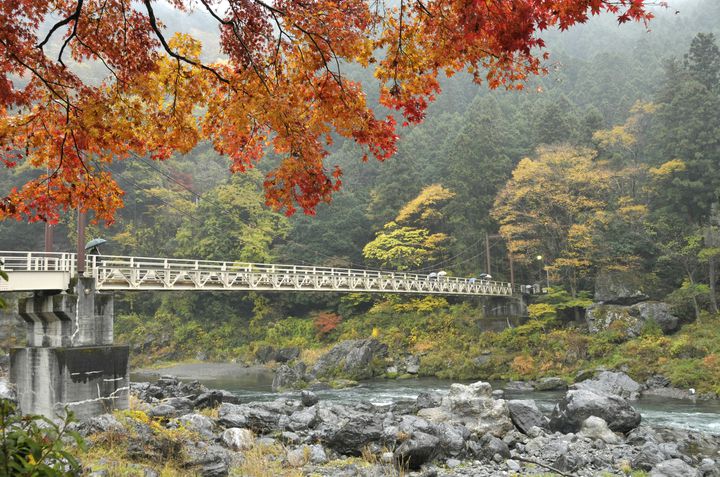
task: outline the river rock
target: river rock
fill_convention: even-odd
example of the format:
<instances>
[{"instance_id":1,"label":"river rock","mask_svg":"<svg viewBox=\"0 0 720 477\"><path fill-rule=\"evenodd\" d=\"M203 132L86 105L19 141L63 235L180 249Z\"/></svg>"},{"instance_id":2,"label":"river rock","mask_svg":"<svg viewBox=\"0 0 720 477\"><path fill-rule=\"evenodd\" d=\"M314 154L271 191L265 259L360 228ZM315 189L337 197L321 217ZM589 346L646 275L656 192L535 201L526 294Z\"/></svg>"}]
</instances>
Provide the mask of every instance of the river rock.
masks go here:
<instances>
[{"instance_id":1,"label":"river rock","mask_svg":"<svg viewBox=\"0 0 720 477\"><path fill-rule=\"evenodd\" d=\"M194 469L203 477L224 477L228 475L229 469L229 457L226 450L217 445L200 445L203 443L198 443L184 446L184 460L183 467Z\"/></svg>"},{"instance_id":2,"label":"river rock","mask_svg":"<svg viewBox=\"0 0 720 477\"><path fill-rule=\"evenodd\" d=\"M319 399L315 393L311 391L303 390L301 393L301 401L302 405L306 407L310 407L318 403Z\"/></svg>"},{"instance_id":3,"label":"river rock","mask_svg":"<svg viewBox=\"0 0 720 477\"><path fill-rule=\"evenodd\" d=\"M714 460L709 458L703 458L698 469L704 477L720 477L720 464Z\"/></svg>"},{"instance_id":4,"label":"river rock","mask_svg":"<svg viewBox=\"0 0 720 477\"><path fill-rule=\"evenodd\" d=\"M213 391L204 392L198 395L193 401L193 407L197 409L208 408L216 408L220 403L227 402L235 404L239 402L239 398L231 392L223 390L211 390Z\"/></svg>"},{"instance_id":5,"label":"river rock","mask_svg":"<svg viewBox=\"0 0 720 477\"><path fill-rule=\"evenodd\" d=\"M563 399L555 406L550 419L549 427L553 430L565 433L580 431L583 422L590 416L596 416L605 420L612 431L619 432L627 432L639 425L641 420L640 414L624 399L615 395L597 393L583 389L568 391Z\"/></svg>"},{"instance_id":6,"label":"river rock","mask_svg":"<svg viewBox=\"0 0 720 477\"><path fill-rule=\"evenodd\" d=\"M221 437L224 444L231 449L237 451L249 450L254 446L255 440L254 434L249 429L235 428L228 428L223 433Z\"/></svg>"},{"instance_id":7,"label":"river rock","mask_svg":"<svg viewBox=\"0 0 720 477\"><path fill-rule=\"evenodd\" d=\"M300 351L299 347L289 347L283 348L277 350L274 355L274 361L281 363L286 363L292 361L296 359L300 356Z\"/></svg>"},{"instance_id":8,"label":"river rock","mask_svg":"<svg viewBox=\"0 0 720 477\"><path fill-rule=\"evenodd\" d=\"M375 339L363 339L361 340L348 340L338 344L316 362L310 374L315 378L328 377L333 377L339 374L352 379L365 379L373 376L372 362L379 358L384 358L387 354L388 349L386 345Z\"/></svg>"},{"instance_id":9,"label":"river rock","mask_svg":"<svg viewBox=\"0 0 720 477\"><path fill-rule=\"evenodd\" d=\"M328 405L319 409L320 424L318 426L318 432L326 446L341 454L359 456L364 448L370 444L382 441L383 437L382 418L372 412L358 411L339 405Z\"/></svg>"},{"instance_id":10,"label":"river rock","mask_svg":"<svg viewBox=\"0 0 720 477\"><path fill-rule=\"evenodd\" d=\"M509 400L507 403L510 418L517 429L527 435L529 431L534 425L540 428L546 427L548 420L539 410L534 400Z\"/></svg>"},{"instance_id":11,"label":"river rock","mask_svg":"<svg viewBox=\"0 0 720 477\"><path fill-rule=\"evenodd\" d=\"M695 469L680 459L671 459L660 463L654 466L650 472L648 477L702 477L699 471Z\"/></svg>"},{"instance_id":12,"label":"river rock","mask_svg":"<svg viewBox=\"0 0 720 477\"><path fill-rule=\"evenodd\" d=\"M405 363L406 373L413 375L418 374L420 367L420 359L417 355L412 355L406 358Z\"/></svg>"},{"instance_id":13,"label":"river rock","mask_svg":"<svg viewBox=\"0 0 720 477\"><path fill-rule=\"evenodd\" d=\"M556 377L546 377L534 383L534 389L537 391L562 390L566 390L568 386L566 382L562 378Z\"/></svg>"},{"instance_id":14,"label":"river rock","mask_svg":"<svg viewBox=\"0 0 720 477\"><path fill-rule=\"evenodd\" d=\"M642 386L631 378L626 374L621 372L603 371L596 375L595 378L586 380L572 385L576 389L581 389L602 393L613 394L631 400L638 400Z\"/></svg>"},{"instance_id":15,"label":"river rock","mask_svg":"<svg viewBox=\"0 0 720 477\"><path fill-rule=\"evenodd\" d=\"M603 269L596 275L595 292L594 296L596 301L606 304L630 305L649 299L643 290L643 284L639 274L633 271L624 271Z\"/></svg>"},{"instance_id":16,"label":"river rock","mask_svg":"<svg viewBox=\"0 0 720 477\"><path fill-rule=\"evenodd\" d=\"M286 364L283 364L279 366L275 373L272 384L272 391L277 392L292 389L305 385L305 375L306 367L304 363L298 363L292 367Z\"/></svg>"},{"instance_id":17,"label":"river rock","mask_svg":"<svg viewBox=\"0 0 720 477\"><path fill-rule=\"evenodd\" d=\"M310 456L310 450L308 446L301 446L294 449L288 450L286 454L286 459L289 465L296 468L301 467L306 464L309 460Z\"/></svg>"},{"instance_id":18,"label":"river rock","mask_svg":"<svg viewBox=\"0 0 720 477\"><path fill-rule=\"evenodd\" d=\"M442 402L442 394L435 392L421 392L416 399L416 403L417 409L422 409L435 407L439 406Z\"/></svg>"},{"instance_id":19,"label":"river rock","mask_svg":"<svg viewBox=\"0 0 720 477\"><path fill-rule=\"evenodd\" d=\"M485 382L477 382L469 385L465 385L456 383L451 385L448 395L443 398L441 407L450 412L454 420L460 421L472 432L478 435L482 435L488 432L497 436L502 436L513 428L506 401L501 399L492 399L492 388L490 384Z\"/></svg>"},{"instance_id":20,"label":"river rock","mask_svg":"<svg viewBox=\"0 0 720 477\"><path fill-rule=\"evenodd\" d=\"M181 416L178 421L183 427L196 432L206 437L213 437L213 432L214 424L212 420L206 416L201 414L193 413Z\"/></svg>"},{"instance_id":21,"label":"river rock","mask_svg":"<svg viewBox=\"0 0 720 477\"><path fill-rule=\"evenodd\" d=\"M288 427L294 431L302 431L315 427L319 421L317 406L312 406L307 408L301 409L294 412L289 416L289 420Z\"/></svg>"},{"instance_id":22,"label":"river rock","mask_svg":"<svg viewBox=\"0 0 720 477\"><path fill-rule=\"evenodd\" d=\"M580 435L592 439L598 439L609 444L618 444L622 442L622 439L608 428L607 423L601 418L594 416L589 416L582 424Z\"/></svg>"},{"instance_id":23,"label":"river rock","mask_svg":"<svg viewBox=\"0 0 720 477\"><path fill-rule=\"evenodd\" d=\"M514 391L529 392L535 389L531 383L523 381L508 381L504 386L505 391Z\"/></svg>"},{"instance_id":24,"label":"river rock","mask_svg":"<svg viewBox=\"0 0 720 477\"><path fill-rule=\"evenodd\" d=\"M482 436L478 442L480 446L480 455L487 460L491 460L495 458L495 455L499 455L504 459L510 458L510 451L508 445L502 440L488 433Z\"/></svg>"},{"instance_id":25,"label":"river rock","mask_svg":"<svg viewBox=\"0 0 720 477\"><path fill-rule=\"evenodd\" d=\"M430 461L438 454L440 439L432 435L420 431L416 431L407 439L402 442L397 448L394 453L394 457L396 461L407 466L412 469L417 469L425 463Z\"/></svg>"}]
</instances>

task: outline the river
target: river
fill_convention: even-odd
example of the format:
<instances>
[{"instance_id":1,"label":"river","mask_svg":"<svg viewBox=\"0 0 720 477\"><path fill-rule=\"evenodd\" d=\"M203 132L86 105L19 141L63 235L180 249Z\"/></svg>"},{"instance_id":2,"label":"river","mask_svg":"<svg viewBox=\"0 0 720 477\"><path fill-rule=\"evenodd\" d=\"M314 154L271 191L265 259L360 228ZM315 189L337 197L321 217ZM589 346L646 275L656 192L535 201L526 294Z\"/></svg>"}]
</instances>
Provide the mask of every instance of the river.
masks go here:
<instances>
[{"instance_id":1,"label":"river","mask_svg":"<svg viewBox=\"0 0 720 477\"><path fill-rule=\"evenodd\" d=\"M223 389L233 392L244 402L273 400L282 395L271 391L273 372L261 367L244 368L238 365L217 363L185 364L159 370L141 370L131 374L132 381L150 381L155 379L161 374L172 374L183 380L196 379L208 387L214 389ZM720 434L720 401L694 401L653 397L644 398L632 403L640 412L643 418L643 422L651 425L683 428ZM431 378L418 378L403 380L372 380L362 382L359 386L345 389L321 391L316 392L320 399L344 402L366 401L379 405L387 405L395 402L414 401L421 392L436 391L445 394L454 381ZM563 396L565 392L551 391L540 392L532 391L525 392L514 391L504 394L507 399L534 399L541 410L549 414L557 401ZM502 389L502 383L493 383L493 389Z\"/></svg>"}]
</instances>

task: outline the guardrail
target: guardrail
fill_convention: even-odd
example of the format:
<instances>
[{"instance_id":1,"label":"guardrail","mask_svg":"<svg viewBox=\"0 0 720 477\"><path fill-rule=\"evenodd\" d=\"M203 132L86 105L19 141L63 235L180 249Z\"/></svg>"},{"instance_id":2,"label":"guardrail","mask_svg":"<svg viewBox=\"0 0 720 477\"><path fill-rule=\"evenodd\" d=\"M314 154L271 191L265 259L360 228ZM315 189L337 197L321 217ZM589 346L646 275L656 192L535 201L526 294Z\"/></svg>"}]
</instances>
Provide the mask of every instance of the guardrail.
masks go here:
<instances>
[{"instance_id":1,"label":"guardrail","mask_svg":"<svg viewBox=\"0 0 720 477\"><path fill-rule=\"evenodd\" d=\"M99 255L87 255L84 276L95 278L97 290L194 290L325 291L381 292L425 294L496 296L509 296L514 292L510 283L467 278L387 271L299 265L254 263L231 261L218 261ZM9 271L66 271L75 274L75 254L66 253L18 252L0 252L3 261L2 269Z\"/></svg>"}]
</instances>

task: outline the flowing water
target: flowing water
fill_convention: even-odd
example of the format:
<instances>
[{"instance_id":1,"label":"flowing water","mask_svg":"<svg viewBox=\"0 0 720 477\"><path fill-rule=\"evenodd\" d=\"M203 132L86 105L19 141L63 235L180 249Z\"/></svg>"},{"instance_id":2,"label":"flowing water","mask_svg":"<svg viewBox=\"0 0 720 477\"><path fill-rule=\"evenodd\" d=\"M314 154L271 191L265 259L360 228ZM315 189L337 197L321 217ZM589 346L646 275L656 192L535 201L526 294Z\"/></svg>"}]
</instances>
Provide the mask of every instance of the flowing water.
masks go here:
<instances>
[{"instance_id":1,"label":"flowing water","mask_svg":"<svg viewBox=\"0 0 720 477\"><path fill-rule=\"evenodd\" d=\"M271 391L273 372L262 368L243 368L238 365L199 363L150 372L144 371L135 373L130 377L135 381L152 380L160 374L172 374L183 380L196 379L210 388L227 390L233 392L244 402L273 400L282 395ZM671 399L652 396L632 403L643 416L643 422L655 426L665 426L704 431L720 434L720 401L699 401ZM320 399L337 401L345 403L364 401L379 405L386 405L396 402L413 402L421 392L434 391L445 394L454 381L431 378L419 378L404 380L373 380L362 382L359 386L345 389L321 391L316 392ZM540 392L532 391L524 392L512 391L505 394L507 399L534 399L539 407L544 413L549 414L557 401L563 396L565 392L551 391ZM493 383L493 389L502 389L502 383Z\"/></svg>"}]
</instances>

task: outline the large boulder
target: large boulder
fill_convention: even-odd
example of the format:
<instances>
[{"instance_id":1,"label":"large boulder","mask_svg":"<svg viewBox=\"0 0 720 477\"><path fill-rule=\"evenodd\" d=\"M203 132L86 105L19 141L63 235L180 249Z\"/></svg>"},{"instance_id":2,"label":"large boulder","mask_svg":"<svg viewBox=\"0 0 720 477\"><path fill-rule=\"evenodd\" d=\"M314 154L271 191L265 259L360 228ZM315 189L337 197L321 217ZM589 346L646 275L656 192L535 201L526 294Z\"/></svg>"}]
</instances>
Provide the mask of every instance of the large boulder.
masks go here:
<instances>
[{"instance_id":1,"label":"large boulder","mask_svg":"<svg viewBox=\"0 0 720 477\"><path fill-rule=\"evenodd\" d=\"M565 433L578 432L581 428L584 421L591 416L596 416L605 420L611 430L618 432L628 432L640 424L641 416L626 400L616 395L596 393L588 390L580 389L568 391L563 399L555 406L550 419L549 427L553 430Z\"/></svg>"},{"instance_id":2,"label":"large boulder","mask_svg":"<svg viewBox=\"0 0 720 477\"><path fill-rule=\"evenodd\" d=\"M640 319L644 323L649 321L653 321L661 328L664 333L669 333L675 331L678 326L678 317L672 314L670 305L668 303L656 301L645 301L631 306L632 310Z\"/></svg>"},{"instance_id":3,"label":"large boulder","mask_svg":"<svg viewBox=\"0 0 720 477\"><path fill-rule=\"evenodd\" d=\"M195 472L195 475L200 475L203 477L226 477L229 473L229 465L230 459L226 450L222 447L218 445L201 445L194 442L184 446L184 458L183 467L191 469Z\"/></svg>"},{"instance_id":4,"label":"large boulder","mask_svg":"<svg viewBox=\"0 0 720 477\"><path fill-rule=\"evenodd\" d=\"M319 414L322 420L322 434L324 434L324 442L326 446L341 454L355 456L359 456L364 448L372 443L380 443L383 439L383 433L382 418L373 413L365 412L356 412L346 408L342 409L338 407L332 410L323 408Z\"/></svg>"},{"instance_id":5,"label":"large boulder","mask_svg":"<svg viewBox=\"0 0 720 477\"><path fill-rule=\"evenodd\" d=\"M607 304L631 305L648 299L648 296L644 293L642 280L637 272L629 271L609 270L605 269L600 271L596 277L595 290L595 300Z\"/></svg>"},{"instance_id":6,"label":"large boulder","mask_svg":"<svg viewBox=\"0 0 720 477\"><path fill-rule=\"evenodd\" d=\"M473 433L479 436L489 433L500 437L514 428L510 418L507 403L504 399L493 399L492 394L492 388L490 384L485 382L477 382L469 385L465 385L456 383L451 385L448 395L444 397L440 407L451 415L453 420L461 422Z\"/></svg>"},{"instance_id":7,"label":"large boulder","mask_svg":"<svg viewBox=\"0 0 720 477\"><path fill-rule=\"evenodd\" d=\"M528 434L531 428L535 426L539 428L546 428L548 420L539 410L534 400L509 400L507 402L510 418L517 429L524 434Z\"/></svg>"},{"instance_id":8,"label":"large boulder","mask_svg":"<svg viewBox=\"0 0 720 477\"><path fill-rule=\"evenodd\" d=\"M586 320L590 332L594 333L610 329L624 332L628 338L639 336L648 322L655 322L665 334L676 330L678 326L678 318L671 313L670 307L667 303L655 301L646 301L629 306L613 304L596 303L586 309Z\"/></svg>"},{"instance_id":9,"label":"large boulder","mask_svg":"<svg viewBox=\"0 0 720 477\"><path fill-rule=\"evenodd\" d=\"M672 459L660 463L653 467L648 477L701 477L701 473L680 459Z\"/></svg>"},{"instance_id":10,"label":"large boulder","mask_svg":"<svg viewBox=\"0 0 720 477\"><path fill-rule=\"evenodd\" d=\"M574 388L609 394L613 394L631 400L637 400L643 387L626 374L621 372L604 371L597 374L594 378L573 384Z\"/></svg>"},{"instance_id":11,"label":"large boulder","mask_svg":"<svg viewBox=\"0 0 720 477\"><path fill-rule=\"evenodd\" d=\"M363 339L361 340L348 340L338 344L316 362L310 374L316 378L340 376L353 379L363 379L372 377L374 373L372 362L385 357L388 350L387 346L375 339Z\"/></svg>"},{"instance_id":12,"label":"large boulder","mask_svg":"<svg viewBox=\"0 0 720 477\"><path fill-rule=\"evenodd\" d=\"M303 387L306 385L305 377L306 365L301 362L292 367L286 364L280 365L276 371L272 384L272 390L276 392Z\"/></svg>"},{"instance_id":13,"label":"large boulder","mask_svg":"<svg viewBox=\"0 0 720 477\"><path fill-rule=\"evenodd\" d=\"M396 461L405 465L412 469L418 469L423 464L430 461L438 454L440 439L432 435L419 431L413 433L410 437L402 442L395 451L394 456Z\"/></svg>"},{"instance_id":14,"label":"large boulder","mask_svg":"<svg viewBox=\"0 0 720 477\"><path fill-rule=\"evenodd\" d=\"M609 429L606 422L601 418L594 416L589 416L582 424L580 435L595 440L601 440L609 444L618 444L622 442L621 438Z\"/></svg>"}]
</instances>

